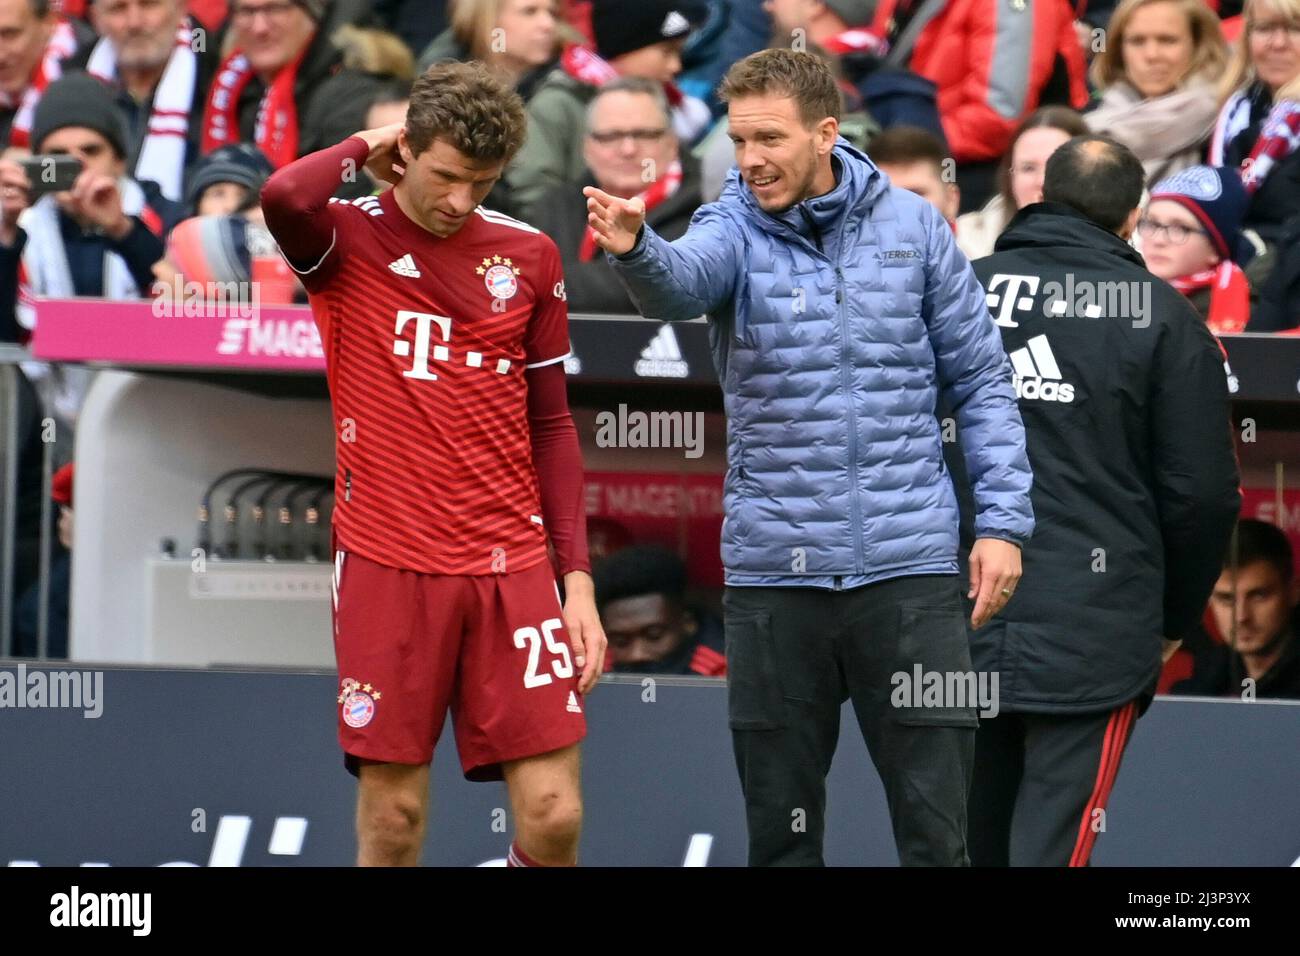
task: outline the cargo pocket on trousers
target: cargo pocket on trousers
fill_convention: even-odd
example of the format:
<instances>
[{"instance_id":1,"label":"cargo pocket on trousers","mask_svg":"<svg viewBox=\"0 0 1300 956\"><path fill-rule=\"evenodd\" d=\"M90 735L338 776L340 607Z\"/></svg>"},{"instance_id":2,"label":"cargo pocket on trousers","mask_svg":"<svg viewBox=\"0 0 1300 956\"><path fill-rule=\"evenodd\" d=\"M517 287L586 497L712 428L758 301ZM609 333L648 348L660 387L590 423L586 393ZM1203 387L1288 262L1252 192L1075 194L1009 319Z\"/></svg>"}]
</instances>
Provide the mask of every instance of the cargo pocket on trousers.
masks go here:
<instances>
[{"instance_id":1,"label":"cargo pocket on trousers","mask_svg":"<svg viewBox=\"0 0 1300 956\"><path fill-rule=\"evenodd\" d=\"M785 726L785 708L769 613L751 612L724 616L725 646L727 664L728 710L730 728L738 730L773 730Z\"/></svg>"},{"instance_id":2,"label":"cargo pocket on trousers","mask_svg":"<svg viewBox=\"0 0 1300 956\"><path fill-rule=\"evenodd\" d=\"M987 675L978 675L972 669L966 620L959 602L949 606L901 605L900 612L896 666L890 680L890 718L901 725L978 727L978 710L990 705L986 700L995 700L998 685Z\"/></svg>"}]
</instances>

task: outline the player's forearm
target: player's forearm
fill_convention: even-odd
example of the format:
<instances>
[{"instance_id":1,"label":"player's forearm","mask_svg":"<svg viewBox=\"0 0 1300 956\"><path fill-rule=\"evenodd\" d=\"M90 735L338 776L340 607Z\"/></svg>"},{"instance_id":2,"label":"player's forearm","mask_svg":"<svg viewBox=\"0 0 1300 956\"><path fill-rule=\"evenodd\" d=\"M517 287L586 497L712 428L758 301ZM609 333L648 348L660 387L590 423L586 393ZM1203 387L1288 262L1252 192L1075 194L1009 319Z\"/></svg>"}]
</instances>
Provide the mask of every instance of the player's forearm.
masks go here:
<instances>
[{"instance_id":1,"label":"player's forearm","mask_svg":"<svg viewBox=\"0 0 1300 956\"><path fill-rule=\"evenodd\" d=\"M539 429L534 424L532 443L535 468L538 476L544 520L557 555L560 573L566 575L574 571L590 572L585 516L582 460L577 432L571 417L566 412L562 421L548 422Z\"/></svg>"},{"instance_id":2,"label":"player's forearm","mask_svg":"<svg viewBox=\"0 0 1300 956\"><path fill-rule=\"evenodd\" d=\"M582 457L577 432L568 409L563 368L561 363L528 371L530 440L534 466L538 479L544 522L556 552L560 573L564 575L577 571L590 572L585 516Z\"/></svg>"},{"instance_id":3,"label":"player's forearm","mask_svg":"<svg viewBox=\"0 0 1300 956\"><path fill-rule=\"evenodd\" d=\"M325 255L334 239L334 231L328 208L329 199L338 189L349 172L354 176L364 175L362 169L369 154L369 146L361 137L353 136L333 147L310 154L280 169L269 178L262 191L262 206L267 226L275 238L282 252L290 262L302 268L308 268Z\"/></svg>"}]
</instances>

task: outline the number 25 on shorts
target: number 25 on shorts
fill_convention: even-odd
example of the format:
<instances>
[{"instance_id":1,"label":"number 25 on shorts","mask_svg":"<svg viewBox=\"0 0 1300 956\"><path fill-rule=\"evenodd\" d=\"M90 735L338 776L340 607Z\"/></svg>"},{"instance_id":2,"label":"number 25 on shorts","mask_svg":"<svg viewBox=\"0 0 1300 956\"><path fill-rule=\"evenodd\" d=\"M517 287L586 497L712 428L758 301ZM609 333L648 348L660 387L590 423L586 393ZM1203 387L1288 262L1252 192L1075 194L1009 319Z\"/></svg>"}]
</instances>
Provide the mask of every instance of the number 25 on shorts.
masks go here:
<instances>
[{"instance_id":1,"label":"number 25 on shorts","mask_svg":"<svg viewBox=\"0 0 1300 956\"><path fill-rule=\"evenodd\" d=\"M514 632L513 638L516 648L522 649L527 645L529 649L528 663L524 677L525 688L533 688L550 684L552 680L551 674L537 672L542 642L544 638L547 649L559 658L551 661L551 669L556 677L563 679L572 677L574 672L569 648L566 642L556 639L553 633L564 625L559 618L552 618L544 621L541 626L541 634L537 628L529 626L521 627Z\"/></svg>"}]
</instances>

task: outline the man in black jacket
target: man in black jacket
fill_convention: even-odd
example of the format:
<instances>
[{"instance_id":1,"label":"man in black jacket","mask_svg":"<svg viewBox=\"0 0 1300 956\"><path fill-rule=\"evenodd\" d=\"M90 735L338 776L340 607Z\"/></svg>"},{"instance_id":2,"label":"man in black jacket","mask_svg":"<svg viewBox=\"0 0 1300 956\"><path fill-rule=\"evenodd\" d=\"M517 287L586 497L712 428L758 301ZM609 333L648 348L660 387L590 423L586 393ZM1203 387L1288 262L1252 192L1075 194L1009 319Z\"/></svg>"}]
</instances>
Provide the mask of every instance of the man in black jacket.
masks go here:
<instances>
[{"instance_id":1,"label":"man in black jacket","mask_svg":"<svg viewBox=\"0 0 1300 956\"><path fill-rule=\"evenodd\" d=\"M970 855L973 865L1087 865L1096 836L1105 829L1105 806L1135 719L1151 700L1163 657L1201 617L1240 506L1223 353L1183 295L1150 274L1127 241L1136 223L1144 172L1135 155L1111 139L1087 134L1065 143L1047 162L1043 202L1021 209L997 242L994 254L974 263L1009 354L1034 476L1035 533L1023 550L1023 581L1001 615L971 637L974 666L999 676L999 713L979 725L969 812Z\"/></svg>"}]
</instances>

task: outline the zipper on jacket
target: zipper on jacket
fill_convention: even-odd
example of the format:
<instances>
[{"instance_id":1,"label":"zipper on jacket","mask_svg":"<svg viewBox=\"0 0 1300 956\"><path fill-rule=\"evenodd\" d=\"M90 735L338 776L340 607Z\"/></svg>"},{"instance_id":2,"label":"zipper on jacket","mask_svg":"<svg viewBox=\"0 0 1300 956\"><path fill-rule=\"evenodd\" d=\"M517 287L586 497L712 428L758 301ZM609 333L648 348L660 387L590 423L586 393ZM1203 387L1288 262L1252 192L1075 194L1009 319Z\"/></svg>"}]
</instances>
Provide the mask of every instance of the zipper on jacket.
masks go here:
<instances>
[{"instance_id":1,"label":"zipper on jacket","mask_svg":"<svg viewBox=\"0 0 1300 956\"><path fill-rule=\"evenodd\" d=\"M797 207L805 223L812 233L818 251L824 254L823 244L820 230L813 218L807 210L805 205L801 202Z\"/></svg>"},{"instance_id":2,"label":"zipper on jacket","mask_svg":"<svg viewBox=\"0 0 1300 956\"><path fill-rule=\"evenodd\" d=\"M843 274L839 263L843 253L843 226L841 226L835 267L836 285L836 300L839 305L839 313L843 356L841 360L841 379L848 407L849 445L850 500L853 530L853 540L856 574L863 574L864 564L862 538L865 531L862 522L859 492L857 439L856 434L857 418L850 377L850 342L847 318L847 310L843 288Z\"/></svg>"}]
</instances>

